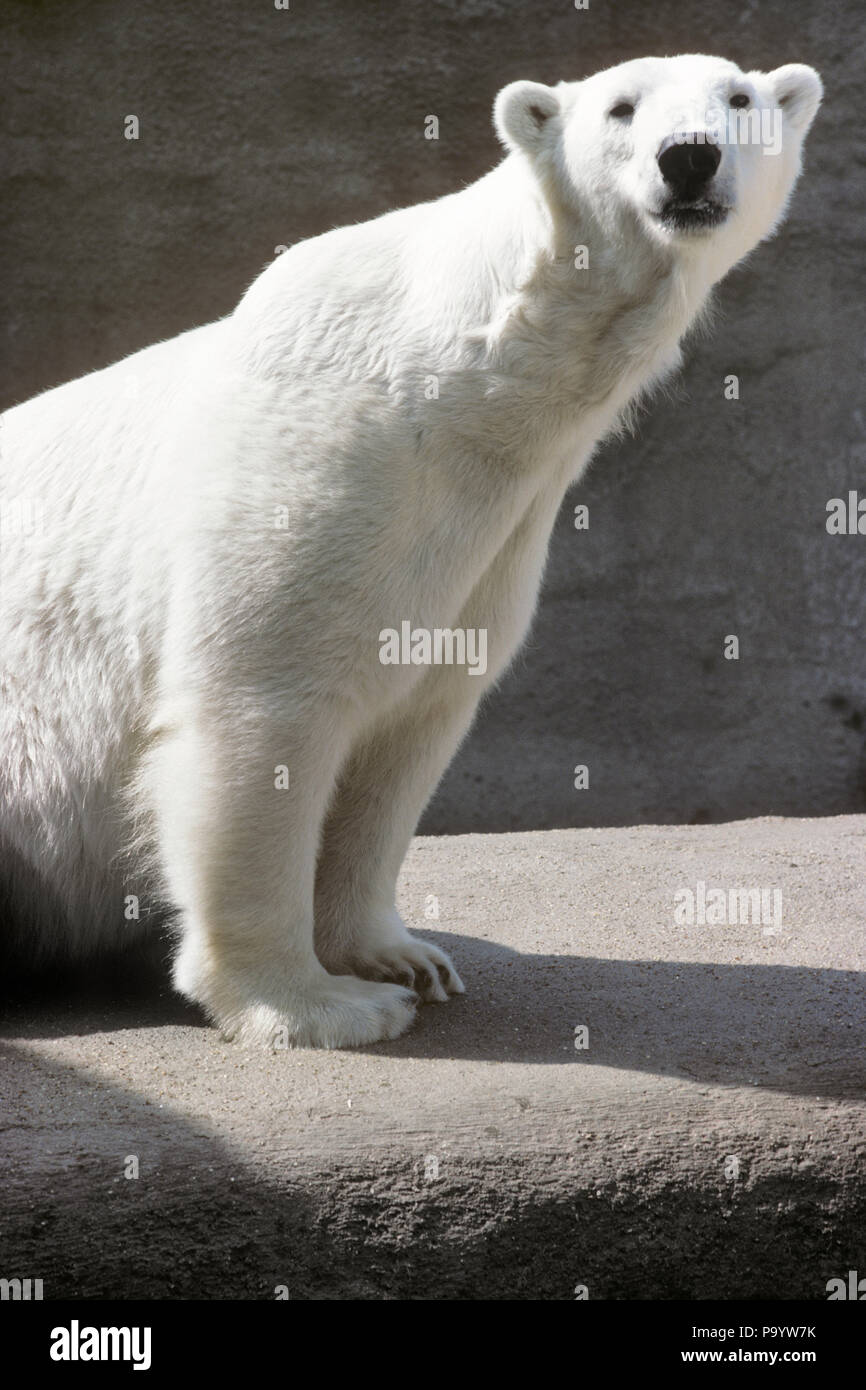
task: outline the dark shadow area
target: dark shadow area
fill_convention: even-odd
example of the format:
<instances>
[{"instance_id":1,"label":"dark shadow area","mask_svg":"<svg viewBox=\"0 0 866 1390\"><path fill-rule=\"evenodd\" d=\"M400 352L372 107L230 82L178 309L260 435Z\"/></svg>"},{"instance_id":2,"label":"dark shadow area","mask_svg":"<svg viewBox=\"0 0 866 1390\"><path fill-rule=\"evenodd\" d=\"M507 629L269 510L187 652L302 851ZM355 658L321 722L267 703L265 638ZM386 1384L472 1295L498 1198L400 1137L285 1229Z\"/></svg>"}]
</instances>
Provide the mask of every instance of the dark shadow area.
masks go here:
<instances>
[{"instance_id":1,"label":"dark shadow area","mask_svg":"<svg viewBox=\"0 0 866 1390\"><path fill-rule=\"evenodd\" d=\"M208 1025L202 1011L173 990L170 972L170 948L167 940L160 937L150 941L141 941L123 951L110 952L87 959L37 966L5 961L0 972L0 1025L18 1036L60 1037L102 1031L165 1026L171 1024L195 1027ZM35 1026L43 1030L37 1034L32 1031Z\"/></svg>"}]
</instances>

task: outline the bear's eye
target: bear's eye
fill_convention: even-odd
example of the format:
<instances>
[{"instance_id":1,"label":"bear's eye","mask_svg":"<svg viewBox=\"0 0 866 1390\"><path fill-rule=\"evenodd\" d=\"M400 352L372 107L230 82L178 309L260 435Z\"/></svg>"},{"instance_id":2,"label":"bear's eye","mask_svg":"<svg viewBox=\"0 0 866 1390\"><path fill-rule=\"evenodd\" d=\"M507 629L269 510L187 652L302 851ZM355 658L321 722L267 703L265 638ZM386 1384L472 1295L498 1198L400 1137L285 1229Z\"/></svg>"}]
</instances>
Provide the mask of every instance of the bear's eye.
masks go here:
<instances>
[{"instance_id":1,"label":"bear's eye","mask_svg":"<svg viewBox=\"0 0 866 1390\"><path fill-rule=\"evenodd\" d=\"M610 116L619 119L624 119L632 117L635 111L635 105L629 102L620 102L611 109L609 113Z\"/></svg>"},{"instance_id":2,"label":"bear's eye","mask_svg":"<svg viewBox=\"0 0 866 1390\"><path fill-rule=\"evenodd\" d=\"M738 93L731 96L730 101L730 106L733 108L742 108L747 107L750 103L750 99L748 95L744 93Z\"/></svg>"}]
</instances>

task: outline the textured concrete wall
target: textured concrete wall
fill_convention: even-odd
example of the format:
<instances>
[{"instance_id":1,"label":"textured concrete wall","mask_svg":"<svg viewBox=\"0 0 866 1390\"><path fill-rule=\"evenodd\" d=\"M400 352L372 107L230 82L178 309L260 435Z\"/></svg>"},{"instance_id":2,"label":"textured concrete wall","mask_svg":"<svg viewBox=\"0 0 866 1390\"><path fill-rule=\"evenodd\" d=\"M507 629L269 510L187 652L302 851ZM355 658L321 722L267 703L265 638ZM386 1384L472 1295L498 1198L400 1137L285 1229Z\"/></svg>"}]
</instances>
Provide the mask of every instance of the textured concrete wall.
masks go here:
<instances>
[{"instance_id":1,"label":"textured concrete wall","mask_svg":"<svg viewBox=\"0 0 866 1390\"><path fill-rule=\"evenodd\" d=\"M577 12L567 0L428 0L395 4L294 0L288 13L267 0L179 4L174 0L6 0L3 11L8 66L4 78L9 153L0 185L2 248L11 271L2 290L3 405L109 362L137 348L228 312L278 245L451 190L485 171L499 156L488 113L496 90L512 78L572 79L633 56L709 50L764 69L799 59L820 68L828 95L809 142L807 171L785 230L725 283L713 334L693 344L677 387L645 416L635 439L603 448L588 478L569 496L556 531L542 609L528 650L488 707L425 820L429 831L729 818L760 813L833 813L866 807L863 537L826 534L826 500L866 486L866 422L860 401L863 319L860 247L864 157L860 117L866 24L859 0L821 6L799 0L719 6L714 0L618 0ZM590 506L590 529L577 533L569 517L578 502ZM740 401L722 396L727 372L740 376ZM740 661L723 659L723 638L740 636ZM423 139L424 117L439 116L440 141ZM573 790L573 767L589 766L589 790ZM139 140L124 139L124 117L140 120Z\"/></svg>"}]
</instances>

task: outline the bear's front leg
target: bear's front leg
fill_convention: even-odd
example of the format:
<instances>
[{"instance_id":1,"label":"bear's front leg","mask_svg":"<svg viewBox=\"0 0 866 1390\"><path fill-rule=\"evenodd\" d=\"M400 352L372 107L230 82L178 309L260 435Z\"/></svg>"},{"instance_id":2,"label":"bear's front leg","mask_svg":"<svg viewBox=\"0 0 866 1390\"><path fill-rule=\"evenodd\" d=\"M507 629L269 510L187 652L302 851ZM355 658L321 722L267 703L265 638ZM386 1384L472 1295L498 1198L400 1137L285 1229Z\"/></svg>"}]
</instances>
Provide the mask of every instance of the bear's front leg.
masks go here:
<instances>
[{"instance_id":1,"label":"bear's front leg","mask_svg":"<svg viewBox=\"0 0 866 1390\"><path fill-rule=\"evenodd\" d=\"M411 983L423 999L441 1001L464 988L446 953L410 934L395 907L397 877L418 819L473 718L482 694L505 668L527 632L537 597L548 541L565 485L562 476L547 479L510 537L478 581L461 610L456 626L487 632L487 670L476 675L457 665L432 665L417 686L355 745L343 770L325 824L317 872L315 906L317 955L330 970Z\"/></svg>"},{"instance_id":2,"label":"bear's front leg","mask_svg":"<svg viewBox=\"0 0 866 1390\"><path fill-rule=\"evenodd\" d=\"M313 902L316 855L322 817L347 740L345 711L320 702L316 709L285 708L285 701L246 695L224 710L212 699L184 700L181 712L175 708L150 764L151 793L156 812L159 853L171 900L181 911L181 935L173 976L179 991L201 1004L227 1037L270 1046L350 1047L398 1037L411 1024L417 997L401 985L327 973L313 947Z\"/></svg>"},{"instance_id":3,"label":"bear's front leg","mask_svg":"<svg viewBox=\"0 0 866 1390\"><path fill-rule=\"evenodd\" d=\"M394 905L396 882L418 818L470 722L477 701L471 676L439 669L425 677L424 691L441 687L439 700L418 694L380 723L354 751L342 771L335 798L324 827L317 875L315 905L317 955L331 971L348 971L370 979L400 981L414 988L424 1000L441 1002L465 989L448 956L437 947L410 934ZM458 695L453 687L469 682Z\"/></svg>"}]
</instances>

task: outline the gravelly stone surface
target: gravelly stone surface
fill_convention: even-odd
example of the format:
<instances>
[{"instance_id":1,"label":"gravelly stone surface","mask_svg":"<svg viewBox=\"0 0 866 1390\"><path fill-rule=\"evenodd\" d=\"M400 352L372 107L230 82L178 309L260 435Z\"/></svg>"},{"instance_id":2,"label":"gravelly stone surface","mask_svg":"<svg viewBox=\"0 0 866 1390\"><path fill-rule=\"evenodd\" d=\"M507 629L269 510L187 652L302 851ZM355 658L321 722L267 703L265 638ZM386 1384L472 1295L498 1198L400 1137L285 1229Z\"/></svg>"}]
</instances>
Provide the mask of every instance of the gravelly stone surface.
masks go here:
<instances>
[{"instance_id":1,"label":"gravelly stone surface","mask_svg":"<svg viewBox=\"0 0 866 1390\"><path fill-rule=\"evenodd\" d=\"M226 1044L153 973L134 963L97 982L46 986L8 1000L0 1027L0 1275L44 1278L45 1297L272 1298L278 1284L300 1299L570 1299L581 1283L593 1298L826 1298L825 1282L863 1264L866 1241L866 1026L863 856L866 816L817 820L767 819L714 826L585 830L417 839L404 870L400 902L407 919L451 951L468 987L466 997L423 1009L412 1032L399 1041L356 1052L258 1053ZM702 881L710 888L781 889L780 924L676 925L675 894ZM141 1176L124 1178L125 1161L135 1155ZM431 894L438 900L439 920L424 919ZM574 1047L577 1027L588 1028L588 1048Z\"/></svg>"}]
</instances>

